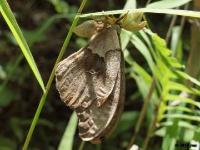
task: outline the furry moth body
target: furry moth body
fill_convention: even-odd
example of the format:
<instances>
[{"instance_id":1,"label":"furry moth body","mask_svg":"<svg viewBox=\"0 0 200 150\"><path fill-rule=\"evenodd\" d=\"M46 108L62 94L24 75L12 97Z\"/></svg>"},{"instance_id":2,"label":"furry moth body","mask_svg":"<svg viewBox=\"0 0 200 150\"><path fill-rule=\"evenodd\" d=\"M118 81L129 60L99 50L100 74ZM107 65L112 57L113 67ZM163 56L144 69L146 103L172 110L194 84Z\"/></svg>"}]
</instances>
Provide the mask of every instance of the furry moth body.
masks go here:
<instances>
[{"instance_id":1,"label":"furry moth body","mask_svg":"<svg viewBox=\"0 0 200 150\"><path fill-rule=\"evenodd\" d=\"M79 131L79 135L83 141L89 141L96 144L101 142L101 138L104 137L115 127L123 108L124 98L124 89L125 91L124 82L124 62L119 39L117 31L111 26L106 26L94 34L86 47L82 48L78 51L62 61L58 65L56 71L56 86L59 92L62 101L64 101L67 106L76 111L79 121L78 125Z\"/></svg>"}]
</instances>

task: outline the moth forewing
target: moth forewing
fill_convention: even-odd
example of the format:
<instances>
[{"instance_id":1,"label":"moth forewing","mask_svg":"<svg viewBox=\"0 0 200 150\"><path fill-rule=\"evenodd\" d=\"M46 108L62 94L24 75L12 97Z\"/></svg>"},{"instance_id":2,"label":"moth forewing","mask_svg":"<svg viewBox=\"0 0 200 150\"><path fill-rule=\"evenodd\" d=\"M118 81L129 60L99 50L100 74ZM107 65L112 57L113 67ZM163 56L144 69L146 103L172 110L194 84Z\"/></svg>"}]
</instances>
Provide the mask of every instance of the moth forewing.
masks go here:
<instances>
[{"instance_id":1,"label":"moth forewing","mask_svg":"<svg viewBox=\"0 0 200 150\"><path fill-rule=\"evenodd\" d=\"M61 99L66 103L66 105L75 110L79 119L79 136L85 141L90 141L93 143L99 143L102 137L106 136L112 129L115 125L119 119L121 111L123 107L124 95L124 78L123 65L122 52L121 50L118 36L117 31L110 26L107 26L93 35L88 45L70 56L58 64L56 71L56 82L57 88L60 94Z\"/></svg>"}]
</instances>

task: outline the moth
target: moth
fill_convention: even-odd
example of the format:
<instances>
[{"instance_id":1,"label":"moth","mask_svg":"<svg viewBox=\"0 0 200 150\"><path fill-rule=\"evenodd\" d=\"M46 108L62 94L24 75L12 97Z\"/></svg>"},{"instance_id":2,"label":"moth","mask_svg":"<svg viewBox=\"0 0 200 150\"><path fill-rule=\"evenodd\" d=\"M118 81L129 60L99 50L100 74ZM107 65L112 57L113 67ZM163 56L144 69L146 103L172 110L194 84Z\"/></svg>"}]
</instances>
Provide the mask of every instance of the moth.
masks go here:
<instances>
[{"instance_id":1,"label":"moth","mask_svg":"<svg viewBox=\"0 0 200 150\"><path fill-rule=\"evenodd\" d=\"M121 27L133 30L132 26L135 26L134 29L139 28L143 28L144 25L139 22L131 25L127 22L126 16L122 18L105 17L104 19L87 21L79 25L74 31L77 35L90 38L88 44L62 61L58 64L55 72L56 74L56 86L62 100L67 106L76 111L79 120L78 125L80 138L84 141L89 141L94 144L100 143L102 138L109 135L116 125L119 120L124 104L125 83L124 66L124 60L119 38L119 34ZM140 12L136 18L142 14ZM137 18L133 21L137 22Z\"/></svg>"}]
</instances>

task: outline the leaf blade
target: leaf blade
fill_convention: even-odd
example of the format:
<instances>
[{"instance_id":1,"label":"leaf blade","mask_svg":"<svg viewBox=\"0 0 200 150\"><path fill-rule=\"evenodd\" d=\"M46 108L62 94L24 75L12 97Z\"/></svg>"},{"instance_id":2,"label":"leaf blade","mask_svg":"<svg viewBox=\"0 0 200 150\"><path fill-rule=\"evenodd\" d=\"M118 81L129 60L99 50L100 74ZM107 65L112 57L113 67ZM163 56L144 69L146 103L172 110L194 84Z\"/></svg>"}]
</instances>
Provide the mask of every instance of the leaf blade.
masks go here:
<instances>
[{"instance_id":1,"label":"leaf blade","mask_svg":"<svg viewBox=\"0 0 200 150\"><path fill-rule=\"evenodd\" d=\"M178 7L183 5L191 1L192 0L161 0L163 1L159 1L151 3L148 5L147 4L147 8L160 8L160 9L164 8L165 9Z\"/></svg>"},{"instance_id":2,"label":"leaf blade","mask_svg":"<svg viewBox=\"0 0 200 150\"><path fill-rule=\"evenodd\" d=\"M37 80L43 91L44 93L45 91L45 87L42 78L35 62L28 45L21 31L13 14L6 0L1 0L0 7L0 11L7 24L16 40L21 50L27 61Z\"/></svg>"},{"instance_id":3,"label":"leaf blade","mask_svg":"<svg viewBox=\"0 0 200 150\"><path fill-rule=\"evenodd\" d=\"M123 14L128 12L132 13L136 12L151 13L167 14L174 15L184 16L189 17L200 18L200 12L194 11L185 10L175 9L164 9L148 8L142 8L138 9L134 9L118 10L111 11L97 12L85 14L80 15L80 18L93 17L109 15Z\"/></svg>"},{"instance_id":4,"label":"leaf blade","mask_svg":"<svg viewBox=\"0 0 200 150\"><path fill-rule=\"evenodd\" d=\"M66 128L60 143L58 147L58 150L72 150L73 146L73 141L77 125L78 119L75 112L74 111L70 118L69 122Z\"/></svg>"}]
</instances>

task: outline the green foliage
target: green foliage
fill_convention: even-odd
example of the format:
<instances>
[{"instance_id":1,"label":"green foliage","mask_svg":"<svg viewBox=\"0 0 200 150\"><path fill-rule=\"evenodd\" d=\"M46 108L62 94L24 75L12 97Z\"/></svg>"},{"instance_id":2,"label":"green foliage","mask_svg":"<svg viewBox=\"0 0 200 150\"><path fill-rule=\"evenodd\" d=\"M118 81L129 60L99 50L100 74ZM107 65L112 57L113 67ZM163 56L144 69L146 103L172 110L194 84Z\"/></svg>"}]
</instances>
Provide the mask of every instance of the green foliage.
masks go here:
<instances>
[{"instance_id":1,"label":"green foliage","mask_svg":"<svg viewBox=\"0 0 200 150\"><path fill-rule=\"evenodd\" d=\"M157 8L161 9L172 8L178 7L187 3L191 1L192 0L183 0L179 1L175 0L163 0L161 1L153 2L147 5L147 8Z\"/></svg>"},{"instance_id":2,"label":"green foliage","mask_svg":"<svg viewBox=\"0 0 200 150\"><path fill-rule=\"evenodd\" d=\"M142 31L137 35L132 34L130 40L139 51L143 55L151 69L152 73L156 78L159 94L155 97L159 97L160 103L157 107L158 107L158 113L156 117L156 124L160 124L164 120L172 121L172 125L167 127L163 124L159 125L167 130L163 136L163 149L174 149L175 143L176 145L176 140L180 140L180 131L182 128L186 129L182 126L179 126L178 122L183 120L195 128L191 131L191 129L186 130L186 131L196 132L194 131L200 127L193 125L195 120L198 124L200 115L199 110L200 103L188 97L180 95L180 92L184 92L198 96L199 94L199 88L191 88L185 85L183 81L189 80L198 86L200 82L190 76L181 70L185 67L180 64L176 58L172 56L172 51L167 48L164 40L157 35L153 33L149 30L146 30L147 35ZM130 69L130 75L138 81L139 80L138 85L140 88L141 93L148 93L143 83L145 80L144 76L149 77L148 73L144 69L140 68L140 72L137 71L138 65L131 57L127 50L125 52L125 59L134 69ZM151 83L145 82L147 86ZM177 105L173 106L173 103L178 103ZM193 139L193 136L189 136L191 137L189 141ZM130 32L126 35L130 37ZM138 78L143 78L142 81ZM198 129L196 133L193 134L198 134ZM193 110L190 108L193 107Z\"/></svg>"},{"instance_id":3,"label":"green foliage","mask_svg":"<svg viewBox=\"0 0 200 150\"><path fill-rule=\"evenodd\" d=\"M12 12L6 0L1 0L0 3L0 11L6 22L13 34L24 55L34 74L41 87L44 93L45 89L44 84L39 71L37 67L31 52L27 43L20 29Z\"/></svg>"},{"instance_id":4,"label":"green foliage","mask_svg":"<svg viewBox=\"0 0 200 150\"><path fill-rule=\"evenodd\" d=\"M0 149L5 150L12 150L17 148L17 146L13 141L8 138L2 137L0 137Z\"/></svg>"},{"instance_id":5,"label":"green foliage","mask_svg":"<svg viewBox=\"0 0 200 150\"><path fill-rule=\"evenodd\" d=\"M200 141L200 103L195 98L200 96L200 89L199 91L200 82L186 73L184 64L185 60L184 45L184 39L181 37L182 25L172 27L171 41L170 46L171 50L167 47L169 44L159 36L148 29L137 32L129 32L123 29L120 36L122 48L127 66L126 73L128 79L134 79L136 83L134 90L130 89L132 93L127 96L126 106L129 111L125 110L114 134L101 145L97 146L82 142L80 146L75 133L76 131L77 119L74 112L69 120L64 133L59 143L54 143L54 147L58 147L59 150L66 149L71 149L74 147L81 149L124 149L131 145L131 138L135 140L134 144L144 147L148 145L153 149L174 150L175 144L179 141L185 142ZM43 91L41 98L26 139L23 149L27 149L36 125L39 125L49 129L62 126L62 129L66 124L66 120L58 122L65 122L62 124L56 123L39 117L45 103L53 82L55 66L60 61L71 38L72 32L78 21L79 17L84 18L106 15L123 14L129 12L140 11L146 13L155 13L179 15L200 18L200 12L170 9L181 6L192 0L167 0L152 2L144 8L136 9L137 4L135 0L128 0L123 10L118 10L99 12L80 15L81 12L87 0L83 0L76 17L77 8L62 0L48 0L55 10L55 14L48 17L34 29L30 30L20 28L13 13L5 0L0 0L0 11L12 34L9 32L5 33L6 39L14 45L19 45L22 53L5 65L0 64L0 78L3 82L0 85L0 108L7 110L14 103L16 99L22 99L22 95L13 90L13 85L8 86L8 83L14 81L22 85L30 74L27 68L19 66L23 59L23 54ZM47 42L49 37L45 34L52 26L57 24L63 18L73 23L64 42L45 87L39 71L29 47L31 47L38 43ZM9 118L9 127L12 131L8 132L9 136L0 136L0 149L10 150L17 149L18 143L23 143L26 132L23 127L30 124L30 120L11 114L11 117L5 115L5 118ZM53 149L48 138L59 136L59 140L62 133L58 135L48 132L49 136L45 137L45 148L49 149ZM83 46L87 43L84 39L76 38L76 45ZM156 136L160 140L155 146L148 142ZM142 108L136 103L137 110L132 109L137 99L143 104ZM0 48L4 50L5 43L0 40ZM48 103L46 110L52 111L52 106ZM29 101L16 101L22 105ZM38 133L38 136L44 137L44 133ZM195 86L190 86L188 82L192 83ZM16 115L22 114L18 110ZM24 107L30 107L28 104ZM58 113L55 110L54 114Z\"/></svg>"},{"instance_id":6,"label":"green foliage","mask_svg":"<svg viewBox=\"0 0 200 150\"><path fill-rule=\"evenodd\" d=\"M74 136L76 129L78 119L75 112L71 115L71 117L64 133L58 148L58 150L72 150L73 146L73 142Z\"/></svg>"}]
</instances>

